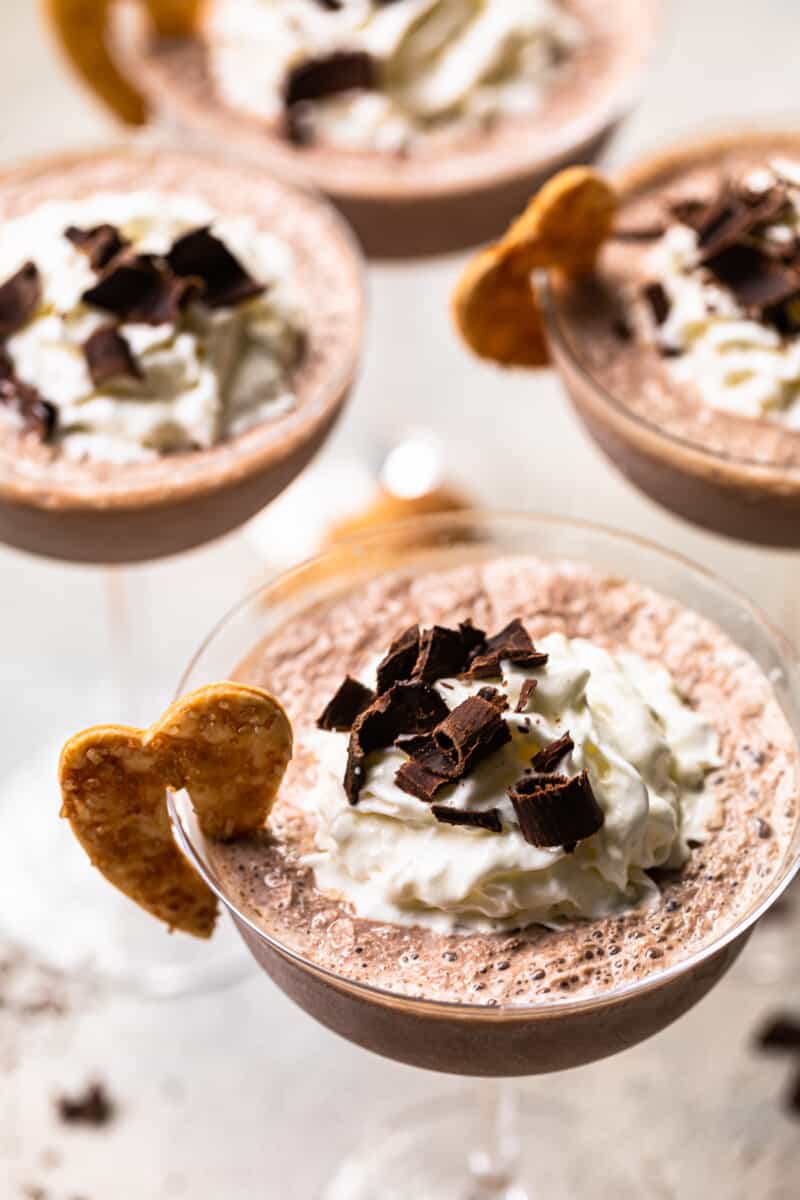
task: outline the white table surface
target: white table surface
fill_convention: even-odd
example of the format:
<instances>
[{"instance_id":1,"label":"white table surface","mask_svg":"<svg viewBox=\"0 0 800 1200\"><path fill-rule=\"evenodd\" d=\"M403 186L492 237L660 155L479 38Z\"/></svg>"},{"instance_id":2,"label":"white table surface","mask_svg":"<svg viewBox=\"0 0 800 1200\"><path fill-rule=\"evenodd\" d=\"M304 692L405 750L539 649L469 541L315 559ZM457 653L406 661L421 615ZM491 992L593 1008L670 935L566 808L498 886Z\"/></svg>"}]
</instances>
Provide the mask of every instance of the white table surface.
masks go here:
<instances>
[{"instance_id":1,"label":"white table surface","mask_svg":"<svg viewBox=\"0 0 800 1200\"><path fill-rule=\"evenodd\" d=\"M393 1065L339 1041L292 1007L265 979L256 977L225 992L160 1003L49 981L0 951L0 1200L40 1195L47 1200L223 1200L312 1200L333 1165L375 1117L461 1083ZM319 463L257 525L207 549L128 573L132 631L139 638L128 677L157 697L168 698L190 653L215 618L269 569L311 549L317 531L313 508L331 493L324 481L350 457L374 459L382 445L409 426L439 424L459 412L464 436L450 474L488 504L590 516L640 532L716 567L798 633L799 558L719 541L668 516L641 498L602 461L571 415L552 377L501 376L466 357L449 329L446 301L460 258L407 266L372 268L372 320L364 374L348 414ZM800 1125L782 1114L780 1101L792 1064L752 1053L753 1028L778 1004L800 1003L800 988L759 985L741 964L707 1001L670 1031L613 1061L529 1084L532 1089L575 1105L580 1122L588 1122L646 1186L632 1186L630 1195L687 1200L790 1200L800 1194ZM104 595L109 583L99 571L51 564L0 549L1 770L4 778L45 744L89 720L132 717L131 704L110 713ZM674 135L739 119L790 117L800 102L800 15L796 0L683 0L676 4L642 104L614 144L611 159L618 163ZM99 141L113 127L61 68L29 0L3 0L0 18L0 154L5 158ZM52 1098L102 1077L120 1106L117 1120L103 1131L67 1129L55 1120ZM43 823L56 818L56 791L43 786L28 797ZM22 916L6 894L0 924L18 926ZM28 883L47 899L46 865ZM65 1012L54 1014L38 1001L55 993ZM14 827L0 818L0 835L13 849ZM548 468L567 453L571 471Z\"/></svg>"}]
</instances>

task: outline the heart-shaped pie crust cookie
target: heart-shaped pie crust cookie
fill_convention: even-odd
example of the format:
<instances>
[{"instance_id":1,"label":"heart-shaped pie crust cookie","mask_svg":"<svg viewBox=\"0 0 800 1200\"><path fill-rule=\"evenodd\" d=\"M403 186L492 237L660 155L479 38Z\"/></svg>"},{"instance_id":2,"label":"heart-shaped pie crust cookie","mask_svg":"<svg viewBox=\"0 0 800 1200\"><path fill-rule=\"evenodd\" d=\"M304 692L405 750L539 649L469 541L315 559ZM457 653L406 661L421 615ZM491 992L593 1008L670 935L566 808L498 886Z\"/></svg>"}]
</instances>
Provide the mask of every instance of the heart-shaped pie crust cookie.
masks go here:
<instances>
[{"instance_id":1,"label":"heart-shaped pie crust cookie","mask_svg":"<svg viewBox=\"0 0 800 1200\"><path fill-rule=\"evenodd\" d=\"M206 686L177 700L147 731L121 726L95 726L71 738L62 749L59 772L63 803L61 811L94 865L116 887L169 926L204 938L212 935L218 907L216 896L185 859L174 842L166 802L168 790L187 789L204 835L224 840L259 831L268 817L292 753L292 728L281 703L262 690L227 682Z\"/></svg>"},{"instance_id":2,"label":"heart-shaped pie crust cookie","mask_svg":"<svg viewBox=\"0 0 800 1200\"><path fill-rule=\"evenodd\" d=\"M505 366L547 366L550 357L541 315L529 275L536 269L558 269L575 275L591 270L599 250L611 233L616 207L616 197L611 185L588 167L571 167L557 174L545 184L499 242L478 253L467 266L454 291L452 303L454 323L466 342L476 354Z\"/></svg>"}]
</instances>

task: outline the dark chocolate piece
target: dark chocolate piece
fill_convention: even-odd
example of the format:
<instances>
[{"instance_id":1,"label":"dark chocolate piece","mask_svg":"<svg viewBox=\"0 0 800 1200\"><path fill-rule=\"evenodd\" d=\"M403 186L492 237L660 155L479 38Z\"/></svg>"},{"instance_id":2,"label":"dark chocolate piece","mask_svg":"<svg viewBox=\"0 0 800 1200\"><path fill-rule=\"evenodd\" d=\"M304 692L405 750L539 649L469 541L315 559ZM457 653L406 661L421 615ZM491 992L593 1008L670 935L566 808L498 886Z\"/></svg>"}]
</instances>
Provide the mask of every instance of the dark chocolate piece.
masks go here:
<instances>
[{"instance_id":1,"label":"dark chocolate piece","mask_svg":"<svg viewBox=\"0 0 800 1200\"><path fill-rule=\"evenodd\" d=\"M32 261L28 261L14 274L0 286L0 339L6 339L11 337L25 326L33 317L40 303L42 294L41 278L37 267Z\"/></svg>"},{"instance_id":2,"label":"dark chocolate piece","mask_svg":"<svg viewBox=\"0 0 800 1200\"><path fill-rule=\"evenodd\" d=\"M112 324L106 324L94 331L82 346L92 381L95 387L99 388L112 379L125 377L139 380L143 378L143 373L131 350L129 343L122 333Z\"/></svg>"},{"instance_id":3,"label":"dark chocolate piece","mask_svg":"<svg viewBox=\"0 0 800 1200\"><path fill-rule=\"evenodd\" d=\"M574 749L574 742L568 731L562 737L550 743L539 751L531 761L535 771L544 774L553 772L562 759Z\"/></svg>"},{"instance_id":4,"label":"dark chocolate piece","mask_svg":"<svg viewBox=\"0 0 800 1200\"><path fill-rule=\"evenodd\" d=\"M759 1049L769 1051L788 1051L800 1053L800 1017L782 1013L770 1019L757 1036L757 1045Z\"/></svg>"},{"instance_id":5,"label":"dark chocolate piece","mask_svg":"<svg viewBox=\"0 0 800 1200\"><path fill-rule=\"evenodd\" d=\"M730 290L742 307L757 316L783 304L800 293L800 273L787 267L750 245L740 243L729 246L707 261L706 265L718 281Z\"/></svg>"},{"instance_id":6,"label":"dark chocolate piece","mask_svg":"<svg viewBox=\"0 0 800 1200\"><path fill-rule=\"evenodd\" d=\"M467 673L470 678L476 679L496 676L500 674L500 665L503 660L509 660L513 665L528 667L533 669L545 665L548 659L547 655L536 650L530 636L519 618L513 620L497 634L485 640L484 644L478 647L470 662Z\"/></svg>"},{"instance_id":7,"label":"dark chocolate piece","mask_svg":"<svg viewBox=\"0 0 800 1200\"><path fill-rule=\"evenodd\" d=\"M232 307L263 294L265 287L254 280L221 240L209 231L209 227L202 227L184 235L175 242L167 255L167 262L177 277L202 280L205 289L202 298L204 304L211 308Z\"/></svg>"},{"instance_id":8,"label":"dark chocolate piece","mask_svg":"<svg viewBox=\"0 0 800 1200\"><path fill-rule=\"evenodd\" d=\"M41 396L37 389L12 376L0 378L0 405L8 408L17 413L22 420L24 431L36 433L42 441L49 441L54 433L57 425L57 408Z\"/></svg>"},{"instance_id":9,"label":"dark chocolate piece","mask_svg":"<svg viewBox=\"0 0 800 1200\"><path fill-rule=\"evenodd\" d=\"M604 815L594 796L587 772L583 772L571 779L558 775L524 775L509 791L524 837L530 844L540 847L570 846L595 834L604 824Z\"/></svg>"},{"instance_id":10,"label":"dark chocolate piece","mask_svg":"<svg viewBox=\"0 0 800 1200\"><path fill-rule=\"evenodd\" d=\"M399 768L395 775L394 781L401 790L426 803L431 803L436 795L450 780L445 776L439 774L429 769L421 762L411 759Z\"/></svg>"},{"instance_id":11,"label":"dark chocolate piece","mask_svg":"<svg viewBox=\"0 0 800 1200\"><path fill-rule=\"evenodd\" d=\"M450 825L483 829L496 833L502 833L502 823L499 810L495 808L481 811L469 811L457 809L442 805L432 805L432 811L437 820Z\"/></svg>"},{"instance_id":12,"label":"dark chocolate piece","mask_svg":"<svg viewBox=\"0 0 800 1200\"><path fill-rule=\"evenodd\" d=\"M377 690L380 695L389 689L393 684L410 678L418 657L421 636L419 626L414 624L397 637L391 644L387 653L377 666Z\"/></svg>"},{"instance_id":13,"label":"dark chocolate piece","mask_svg":"<svg viewBox=\"0 0 800 1200\"><path fill-rule=\"evenodd\" d=\"M64 235L74 246L86 255L92 268L99 272L107 267L114 258L130 245L123 237L115 226L105 223L86 230L73 226L66 229Z\"/></svg>"},{"instance_id":14,"label":"dark chocolate piece","mask_svg":"<svg viewBox=\"0 0 800 1200\"><path fill-rule=\"evenodd\" d=\"M357 805L364 774L364 762L368 753L391 746L402 734L424 733L438 725L448 715L448 708L441 696L430 685L417 681L396 682L356 719L351 732L344 785L350 804Z\"/></svg>"},{"instance_id":15,"label":"dark chocolate piece","mask_svg":"<svg viewBox=\"0 0 800 1200\"><path fill-rule=\"evenodd\" d=\"M348 675L327 705L317 722L319 728L326 731L340 731L349 732L358 716L375 702L375 693L359 681Z\"/></svg>"},{"instance_id":16,"label":"dark chocolate piece","mask_svg":"<svg viewBox=\"0 0 800 1200\"><path fill-rule=\"evenodd\" d=\"M665 322L671 307L668 295L661 283L654 281L643 286L642 294L650 309L654 322L659 326Z\"/></svg>"},{"instance_id":17,"label":"dark chocolate piece","mask_svg":"<svg viewBox=\"0 0 800 1200\"><path fill-rule=\"evenodd\" d=\"M366 51L342 51L335 52L327 56L307 59L290 70L284 85L284 102L287 109L299 102L316 100L351 90L373 90L379 86L377 63Z\"/></svg>"},{"instance_id":18,"label":"dark chocolate piece","mask_svg":"<svg viewBox=\"0 0 800 1200\"><path fill-rule=\"evenodd\" d=\"M91 1083L83 1093L75 1097L61 1096L55 1101L59 1119L66 1124L84 1124L98 1127L108 1125L115 1117L115 1107L102 1083Z\"/></svg>"},{"instance_id":19,"label":"dark chocolate piece","mask_svg":"<svg viewBox=\"0 0 800 1200\"><path fill-rule=\"evenodd\" d=\"M523 681L515 710L518 713L524 713L530 698L538 686L538 681L534 678L528 678Z\"/></svg>"},{"instance_id":20,"label":"dark chocolate piece","mask_svg":"<svg viewBox=\"0 0 800 1200\"><path fill-rule=\"evenodd\" d=\"M176 323L187 304L202 293L202 283L199 279L179 278L150 255L119 256L105 272L98 283L84 293L81 299L87 304L110 313L122 322L151 324Z\"/></svg>"},{"instance_id":21,"label":"dark chocolate piece","mask_svg":"<svg viewBox=\"0 0 800 1200\"><path fill-rule=\"evenodd\" d=\"M455 778L462 778L481 761L510 741L511 735L508 726L501 716L495 704L478 696L473 696L462 702L434 729L433 736L438 749L454 763Z\"/></svg>"},{"instance_id":22,"label":"dark chocolate piece","mask_svg":"<svg viewBox=\"0 0 800 1200\"><path fill-rule=\"evenodd\" d=\"M466 667L470 652L475 648L472 636L465 637L464 628L472 635L476 632L471 626L463 626L456 630L437 625L421 631L418 654L412 673L412 678L419 678L426 682L433 683L441 679L459 675Z\"/></svg>"}]
</instances>

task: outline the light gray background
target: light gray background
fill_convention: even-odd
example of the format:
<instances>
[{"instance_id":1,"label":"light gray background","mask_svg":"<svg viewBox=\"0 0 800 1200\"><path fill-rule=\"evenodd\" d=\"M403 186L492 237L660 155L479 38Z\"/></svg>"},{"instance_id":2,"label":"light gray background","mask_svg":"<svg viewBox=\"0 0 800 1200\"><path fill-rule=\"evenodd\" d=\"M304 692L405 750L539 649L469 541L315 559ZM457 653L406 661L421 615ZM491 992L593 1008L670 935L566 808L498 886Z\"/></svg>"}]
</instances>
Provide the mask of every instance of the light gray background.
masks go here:
<instances>
[{"instance_id":1,"label":"light gray background","mask_svg":"<svg viewBox=\"0 0 800 1200\"><path fill-rule=\"evenodd\" d=\"M36 1013L43 979L3 966L0 958L0 1153L0 1200L46 1191L47 1200L134 1200L188 1196L201 1200L310 1200L333 1164L377 1114L461 1085L372 1058L325 1033L258 978L225 993L159 1004L57 986L69 1012L59 1017ZM371 270L372 320L364 374L348 415L319 464L256 526L184 558L128 572L126 619L138 641L127 669L127 681L166 700L198 639L222 611L270 569L309 550L319 532L314 513L332 501L328 481L354 455L372 463L392 434L420 424L444 428L456 414L465 435L449 473L485 503L588 516L636 530L712 565L766 606L777 620L799 633L797 557L728 544L689 528L639 498L598 456L577 425L553 378L501 375L468 359L449 330L446 299L461 259ZM703 1005L671 1031L614 1061L530 1085L575 1106L579 1117L562 1149L573 1155L583 1127L608 1138L608 1151L648 1181L630 1194L659 1197L789 1200L798 1193L800 1126L781 1115L779 1100L788 1080L788 1062L756 1057L748 1047L754 1028L780 998L740 966ZM97 571L53 565L0 549L1 770L4 774L61 734L94 718L134 717L132 699L109 713L106 595L121 591L121 581ZM674 135L731 122L798 115L800 19L796 0L685 0L675 5L641 105L613 146L611 161L622 162ZM2 0L0 31L0 154L4 159L102 140L114 127L64 72L29 0ZM76 1088L94 1074L106 1078L122 1109L112 1129L95 1133L63 1130L52 1117L52 1093ZM46 821L55 817L56 790L42 787L28 797ZM46 896L47 870L33 884ZM14 835L0 820L0 836Z\"/></svg>"}]
</instances>

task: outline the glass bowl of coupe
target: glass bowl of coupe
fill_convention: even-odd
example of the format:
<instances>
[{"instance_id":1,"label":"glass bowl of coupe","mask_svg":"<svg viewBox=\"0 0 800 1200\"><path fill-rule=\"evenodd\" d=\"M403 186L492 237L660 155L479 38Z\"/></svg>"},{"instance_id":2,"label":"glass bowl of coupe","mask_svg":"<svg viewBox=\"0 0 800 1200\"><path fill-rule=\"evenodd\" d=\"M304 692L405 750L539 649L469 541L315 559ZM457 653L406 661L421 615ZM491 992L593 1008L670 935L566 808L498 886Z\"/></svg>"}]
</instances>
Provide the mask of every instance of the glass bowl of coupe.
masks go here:
<instances>
[{"instance_id":1,"label":"glass bowl of coupe","mask_svg":"<svg viewBox=\"0 0 800 1200\"><path fill-rule=\"evenodd\" d=\"M800 132L795 130L747 130L680 143L633 164L615 180L619 199L615 230L603 246L594 271L573 280L554 273L541 276L539 294L550 355L576 410L595 442L630 481L667 509L704 528L762 546L800 547Z\"/></svg>"},{"instance_id":2,"label":"glass bowl of coupe","mask_svg":"<svg viewBox=\"0 0 800 1200\"><path fill-rule=\"evenodd\" d=\"M755 923L788 886L800 862L797 737L800 730L800 663L790 646L745 599L703 570L644 541L595 526L529 515L467 513L433 517L347 543L285 575L247 599L215 627L181 681L181 692L218 677L267 688L285 705L294 730L294 757L264 832L224 843L201 836L184 792L170 797L174 831L184 852L229 912L258 964L307 1012L357 1045L419 1067L466 1076L512 1077L562 1070L614 1054L661 1030L700 1000L735 961ZM444 1102L392 1127L347 1161L326 1193L330 1198L489 1197L609 1195L631 1181L623 1161L593 1156L589 1130L573 1163L540 1154L556 1111L537 1116L521 1137L511 1092L493 1086L483 1107L476 1096Z\"/></svg>"},{"instance_id":3,"label":"glass bowl of coupe","mask_svg":"<svg viewBox=\"0 0 800 1200\"><path fill-rule=\"evenodd\" d=\"M661 23L661 0L621 0L610 6L583 0L393 0L348 0L344 4L305 0L211 0L182 4L169 0L75 6L64 0L45 0L73 62L114 111L127 122L140 123L152 118L228 147L327 193L345 213L371 254L397 256L443 252L487 240L521 207L534 185L562 164L593 158L632 105ZM87 52L87 44L110 46L110 57Z\"/></svg>"}]
</instances>

